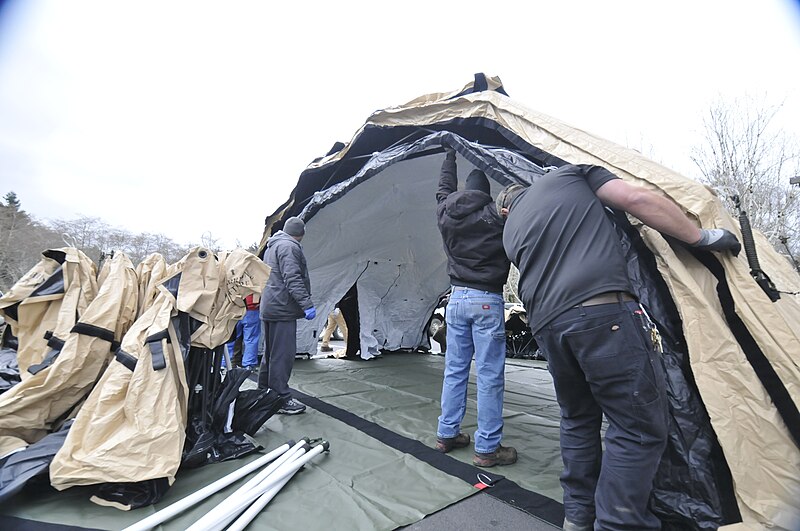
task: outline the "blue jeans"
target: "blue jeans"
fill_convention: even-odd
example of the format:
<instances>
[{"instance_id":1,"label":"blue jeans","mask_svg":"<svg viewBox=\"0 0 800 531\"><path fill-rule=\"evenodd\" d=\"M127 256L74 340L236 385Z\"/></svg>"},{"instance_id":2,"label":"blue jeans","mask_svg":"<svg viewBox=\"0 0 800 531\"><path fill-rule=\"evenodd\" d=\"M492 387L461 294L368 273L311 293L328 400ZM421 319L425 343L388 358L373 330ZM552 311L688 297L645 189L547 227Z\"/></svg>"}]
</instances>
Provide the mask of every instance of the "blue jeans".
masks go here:
<instances>
[{"instance_id":1,"label":"blue jeans","mask_svg":"<svg viewBox=\"0 0 800 531\"><path fill-rule=\"evenodd\" d=\"M236 337L242 336L242 366L249 367L258 365L258 351L260 331L260 325L259 309L247 310L242 319L236 324L235 333ZM229 355L233 357L234 345L234 340L227 344Z\"/></svg>"},{"instance_id":2,"label":"blue jeans","mask_svg":"<svg viewBox=\"0 0 800 531\"><path fill-rule=\"evenodd\" d=\"M503 423L504 368L506 351L505 339L504 302L501 294L454 286L446 311L447 335L447 346L441 403L442 413L438 420L437 436L441 438L451 438L459 435L461 423L465 414L470 367L474 355L476 364L477 384L477 429L474 435L476 453L489 453L495 451L501 442Z\"/></svg>"},{"instance_id":3,"label":"blue jeans","mask_svg":"<svg viewBox=\"0 0 800 531\"><path fill-rule=\"evenodd\" d=\"M564 467L561 479L564 495L565 517L573 523L586 525L594 522L594 530L661 530L660 520L647 508L653 482L667 439L668 417L665 374L659 354L654 350L646 318L636 302L618 302L591 306L579 306L563 312L536 334L537 342L546 354L561 411L561 450ZM601 423L603 414L607 418L608 426L605 436L605 453L601 445Z\"/></svg>"}]
</instances>

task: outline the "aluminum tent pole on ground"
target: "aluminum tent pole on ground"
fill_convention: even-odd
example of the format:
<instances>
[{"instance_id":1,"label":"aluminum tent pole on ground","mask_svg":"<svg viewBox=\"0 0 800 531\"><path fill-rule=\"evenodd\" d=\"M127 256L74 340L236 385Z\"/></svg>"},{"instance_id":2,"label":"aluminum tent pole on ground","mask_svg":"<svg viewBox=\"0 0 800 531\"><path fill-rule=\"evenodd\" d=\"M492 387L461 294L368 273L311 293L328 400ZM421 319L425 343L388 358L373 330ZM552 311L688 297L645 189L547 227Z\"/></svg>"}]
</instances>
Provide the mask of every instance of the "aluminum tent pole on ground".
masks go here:
<instances>
[{"instance_id":1,"label":"aluminum tent pole on ground","mask_svg":"<svg viewBox=\"0 0 800 531\"><path fill-rule=\"evenodd\" d=\"M256 496L248 497L248 493L256 487L276 470L280 468L287 462L295 459L306 452L308 448L308 438L300 439L300 441L233 493L222 503L213 508L189 527L186 531L205 531L219 528L222 522L226 523L234 519Z\"/></svg>"},{"instance_id":2,"label":"aluminum tent pole on ground","mask_svg":"<svg viewBox=\"0 0 800 531\"><path fill-rule=\"evenodd\" d=\"M173 517L241 478L253 471L258 469L282 455L295 445L294 441L289 441L274 450L238 469L159 511L127 527L122 531L146 531Z\"/></svg>"},{"instance_id":3,"label":"aluminum tent pole on ground","mask_svg":"<svg viewBox=\"0 0 800 531\"><path fill-rule=\"evenodd\" d=\"M243 492L235 501L230 503L223 509L216 513L216 519L208 525L198 530L191 529L194 531L222 531L232 522L238 518L264 491L258 484ZM278 473L285 466L289 466L307 452L309 448L304 447L293 453L281 466L281 468L273 470L272 474ZM261 483L271 485L269 476L266 476Z\"/></svg>"},{"instance_id":4,"label":"aluminum tent pole on ground","mask_svg":"<svg viewBox=\"0 0 800 531\"><path fill-rule=\"evenodd\" d=\"M226 531L242 531L263 509L286 484L302 466L294 468L286 476L279 480L268 490L262 494L252 504ZM316 446L305 456L309 460L320 453L329 449L329 443L325 441Z\"/></svg>"}]
</instances>

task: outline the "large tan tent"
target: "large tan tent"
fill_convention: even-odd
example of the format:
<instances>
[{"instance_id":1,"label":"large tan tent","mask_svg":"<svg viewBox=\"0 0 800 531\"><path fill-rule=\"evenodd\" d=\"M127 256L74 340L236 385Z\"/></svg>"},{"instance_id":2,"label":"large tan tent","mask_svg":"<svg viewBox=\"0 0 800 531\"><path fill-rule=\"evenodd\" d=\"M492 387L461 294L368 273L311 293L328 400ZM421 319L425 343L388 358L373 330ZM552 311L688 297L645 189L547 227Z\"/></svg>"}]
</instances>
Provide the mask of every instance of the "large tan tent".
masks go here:
<instances>
[{"instance_id":1,"label":"large tan tent","mask_svg":"<svg viewBox=\"0 0 800 531\"><path fill-rule=\"evenodd\" d=\"M260 249L288 216L299 215L306 221L305 250L319 317L298 327L298 350L311 352L328 313L346 293L357 292L356 347L365 360L385 350L426 348L425 324L439 296L449 288L444 257L435 222L435 192L445 144L457 150L460 180L474 168L483 169L492 180L493 196L506 184L531 182L550 167L569 163L602 165L627 181L658 191L672 200L702 228L727 228L741 237L741 229L712 190L640 154L525 107L508 97L499 79L479 75L459 91L424 95L403 105L374 112L347 144L336 144L329 154L313 162L302 174L288 201L267 218ZM800 513L800 313L800 275L756 232L754 244L761 266L777 287L777 301L754 280L745 252L738 257L693 251L618 213L614 216L629 247L638 297L652 308L667 344L664 360L669 380L672 419L670 441L656 483L653 504L668 529L753 528L794 529Z\"/></svg>"}]
</instances>

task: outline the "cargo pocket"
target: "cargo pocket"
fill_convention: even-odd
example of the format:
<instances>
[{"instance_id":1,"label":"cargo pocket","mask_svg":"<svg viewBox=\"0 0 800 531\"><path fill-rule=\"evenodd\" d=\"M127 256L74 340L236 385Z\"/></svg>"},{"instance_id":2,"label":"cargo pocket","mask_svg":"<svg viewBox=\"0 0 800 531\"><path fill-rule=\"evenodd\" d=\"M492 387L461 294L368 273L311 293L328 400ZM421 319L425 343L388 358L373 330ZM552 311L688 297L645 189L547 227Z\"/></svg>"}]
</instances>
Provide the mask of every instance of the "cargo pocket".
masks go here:
<instances>
[{"instance_id":1,"label":"cargo pocket","mask_svg":"<svg viewBox=\"0 0 800 531\"><path fill-rule=\"evenodd\" d=\"M653 364L655 361L652 356L646 352L642 352L640 357L641 361L635 375L633 390L632 402L634 406L646 406L659 398L660 394L659 386L657 384Z\"/></svg>"}]
</instances>

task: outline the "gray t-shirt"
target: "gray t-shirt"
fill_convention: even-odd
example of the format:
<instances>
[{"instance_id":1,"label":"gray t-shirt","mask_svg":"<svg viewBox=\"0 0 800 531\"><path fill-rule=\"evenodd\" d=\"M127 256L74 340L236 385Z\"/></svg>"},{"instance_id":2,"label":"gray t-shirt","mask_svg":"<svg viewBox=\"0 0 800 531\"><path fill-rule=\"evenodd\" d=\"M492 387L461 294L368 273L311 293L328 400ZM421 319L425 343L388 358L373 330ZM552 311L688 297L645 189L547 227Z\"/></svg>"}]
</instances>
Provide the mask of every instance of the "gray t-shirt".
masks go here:
<instances>
[{"instance_id":1,"label":"gray t-shirt","mask_svg":"<svg viewBox=\"0 0 800 531\"><path fill-rule=\"evenodd\" d=\"M535 332L566 310L595 295L611 291L632 291L626 272L626 260L613 224L608 218L603 205L594 193L603 184L618 177L602 167L587 165L567 165L544 175L515 199L504 228L503 243L507 255L520 271L519 292L528 313L530 327Z\"/></svg>"}]
</instances>

